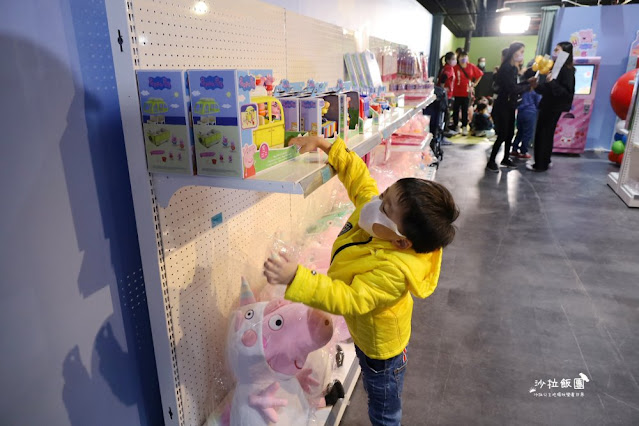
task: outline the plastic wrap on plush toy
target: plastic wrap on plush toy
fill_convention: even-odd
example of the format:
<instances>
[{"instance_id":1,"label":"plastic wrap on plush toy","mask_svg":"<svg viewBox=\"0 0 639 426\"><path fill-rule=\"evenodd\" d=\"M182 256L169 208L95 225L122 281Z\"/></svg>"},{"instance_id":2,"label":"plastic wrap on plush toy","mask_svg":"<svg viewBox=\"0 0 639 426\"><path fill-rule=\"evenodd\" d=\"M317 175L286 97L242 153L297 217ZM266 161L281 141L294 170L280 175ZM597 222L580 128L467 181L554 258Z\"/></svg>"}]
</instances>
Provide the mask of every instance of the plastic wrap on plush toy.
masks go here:
<instances>
[{"instance_id":1,"label":"plastic wrap on plush toy","mask_svg":"<svg viewBox=\"0 0 639 426\"><path fill-rule=\"evenodd\" d=\"M233 426L253 426L277 424L284 425L305 425L311 422L313 410L326 405L326 401L317 387L323 384L314 377L314 370L306 367L309 355L325 346L333 338L333 321L331 315L283 299L261 302L256 301L247 281L243 278L239 308L231 313L229 320L227 354L231 369L237 381L231 405L221 423ZM315 375L325 375L324 370ZM320 354L319 359L328 357Z\"/></svg>"}]
</instances>

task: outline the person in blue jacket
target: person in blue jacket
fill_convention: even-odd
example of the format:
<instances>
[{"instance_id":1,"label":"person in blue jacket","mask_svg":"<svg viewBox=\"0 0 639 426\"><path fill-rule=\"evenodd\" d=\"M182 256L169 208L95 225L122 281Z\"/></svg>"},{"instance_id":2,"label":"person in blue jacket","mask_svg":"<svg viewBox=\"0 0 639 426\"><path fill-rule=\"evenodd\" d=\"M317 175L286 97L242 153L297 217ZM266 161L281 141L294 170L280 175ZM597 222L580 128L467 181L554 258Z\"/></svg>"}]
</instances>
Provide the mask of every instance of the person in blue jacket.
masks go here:
<instances>
[{"instance_id":1,"label":"person in blue jacket","mask_svg":"<svg viewBox=\"0 0 639 426\"><path fill-rule=\"evenodd\" d=\"M539 104L542 96L531 89L522 95L521 101L517 109L517 131L510 156L525 159L530 159L532 155L528 154L529 145L533 140L537 117ZM529 63L528 69L533 65Z\"/></svg>"}]
</instances>

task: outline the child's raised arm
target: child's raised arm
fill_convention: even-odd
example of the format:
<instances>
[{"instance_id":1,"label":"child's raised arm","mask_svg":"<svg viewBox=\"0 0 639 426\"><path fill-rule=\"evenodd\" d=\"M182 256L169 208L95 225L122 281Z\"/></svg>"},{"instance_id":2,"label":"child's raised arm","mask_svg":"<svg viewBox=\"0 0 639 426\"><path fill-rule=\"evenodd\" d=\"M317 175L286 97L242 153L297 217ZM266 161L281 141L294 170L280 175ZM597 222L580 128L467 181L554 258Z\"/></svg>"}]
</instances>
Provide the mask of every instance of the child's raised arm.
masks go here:
<instances>
[{"instance_id":1,"label":"child's raised arm","mask_svg":"<svg viewBox=\"0 0 639 426\"><path fill-rule=\"evenodd\" d=\"M300 153L310 152L318 148L329 155L328 162L337 172L340 180L345 187L351 200L357 207L369 201L373 197L379 194L379 192L376 181L372 178L366 165L362 159L355 153L347 149L344 141L340 137L332 144L327 140L322 137L316 136L308 136L294 138L290 140L290 144L300 146Z\"/></svg>"},{"instance_id":2,"label":"child's raised arm","mask_svg":"<svg viewBox=\"0 0 639 426\"><path fill-rule=\"evenodd\" d=\"M340 280L335 280L326 275L316 273L301 265L298 265L284 254L272 256L264 263L264 274L270 284L282 284L287 285L285 298L291 301L298 302L337 315L363 315L377 308L390 305L396 302L406 291L406 280L404 274L391 262L387 261L379 263L374 270L355 276L350 284ZM434 285L431 290L421 298L425 297L434 291Z\"/></svg>"}]
</instances>

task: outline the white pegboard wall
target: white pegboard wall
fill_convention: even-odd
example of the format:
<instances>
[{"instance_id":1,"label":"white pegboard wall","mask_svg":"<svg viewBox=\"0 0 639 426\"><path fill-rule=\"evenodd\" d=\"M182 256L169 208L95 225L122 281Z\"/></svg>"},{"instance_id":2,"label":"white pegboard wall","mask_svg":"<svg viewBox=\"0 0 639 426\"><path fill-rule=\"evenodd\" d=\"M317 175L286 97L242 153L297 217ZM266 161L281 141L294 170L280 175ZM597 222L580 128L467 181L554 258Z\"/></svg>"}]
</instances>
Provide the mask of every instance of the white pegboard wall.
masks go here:
<instances>
[{"instance_id":1,"label":"white pegboard wall","mask_svg":"<svg viewBox=\"0 0 639 426\"><path fill-rule=\"evenodd\" d=\"M233 382L225 363L226 323L229 314L235 307L239 295L241 275L246 275L257 293L265 283L261 271L261 263L265 258L270 242L269 236L291 227L291 204L289 194L271 194L204 187L185 187L175 194L167 208L160 208L165 263L173 326L185 424L201 424L214 407L218 405L227 394ZM222 224L212 227L211 218L221 212L224 219Z\"/></svg>"},{"instance_id":2,"label":"white pegboard wall","mask_svg":"<svg viewBox=\"0 0 639 426\"><path fill-rule=\"evenodd\" d=\"M192 186L182 188L174 194L166 208L155 205L159 263L167 329L170 338L173 371L158 370L159 375L173 374L180 425L198 425L203 423L210 412L225 398L234 383L226 366L226 320L238 301L241 275L247 276L257 294L265 283L261 268L275 233L283 230L290 235L300 231L330 208L340 184L336 178L307 197ZM195 1L163 0L131 0L127 3L135 69L162 68L226 68L273 69L276 80L286 77L291 81L305 81L310 78L334 85L338 78L343 78L343 53L355 51L354 32L254 0L204 1L207 10L194 11ZM223 223L213 228L211 218L222 212ZM380 46L391 44L381 39L373 40L371 45Z\"/></svg>"},{"instance_id":3,"label":"white pegboard wall","mask_svg":"<svg viewBox=\"0 0 639 426\"><path fill-rule=\"evenodd\" d=\"M134 0L133 5L133 17L138 45L139 69L160 68L205 68L272 69L276 78L283 78L286 73L285 13L283 9L254 0L218 1L205 1L206 8L195 10L194 6L197 2L188 2L176 0Z\"/></svg>"},{"instance_id":4,"label":"white pegboard wall","mask_svg":"<svg viewBox=\"0 0 639 426\"><path fill-rule=\"evenodd\" d=\"M328 81L329 87L333 87L339 78L344 78L343 68L344 40L344 30L340 27L287 11L286 16L287 62L287 78L291 81L307 81L310 77L317 81Z\"/></svg>"}]
</instances>

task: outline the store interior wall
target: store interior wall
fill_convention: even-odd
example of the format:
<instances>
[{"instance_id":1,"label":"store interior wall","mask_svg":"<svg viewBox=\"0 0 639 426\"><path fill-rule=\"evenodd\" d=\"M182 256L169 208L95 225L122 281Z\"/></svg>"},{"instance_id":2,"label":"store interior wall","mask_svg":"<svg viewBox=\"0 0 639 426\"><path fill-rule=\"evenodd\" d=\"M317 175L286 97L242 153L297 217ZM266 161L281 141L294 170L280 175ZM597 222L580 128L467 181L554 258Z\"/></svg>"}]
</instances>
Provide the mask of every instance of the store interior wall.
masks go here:
<instances>
[{"instance_id":1,"label":"store interior wall","mask_svg":"<svg viewBox=\"0 0 639 426\"><path fill-rule=\"evenodd\" d=\"M538 38L535 34L534 36L508 35L509 36L489 37L473 37L471 40L469 58L472 63L477 64L477 60L481 57L486 57L486 70L491 71L501 64L501 50L509 45L514 41L525 43L524 64L526 64L535 57L535 52ZM456 39L457 46L463 47L464 43L464 39Z\"/></svg>"},{"instance_id":2,"label":"store interior wall","mask_svg":"<svg viewBox=\"0 0 639 426\"><path fill-rule=\"evenodd\" d=\"M0 263L3 275L0 316L3 326L0 335L4 350L1 376L5 390L1 404L3 415L1 424L42 425L162 425L161 406L141 264L107 24L104 0L26 0L4 4L0 20L0 86L5 96L3 112L3 152L0 169L3 202L0 211L0 239L4 248Z\"/></svg>"},{"instance_id":3,"label":"store interior wall","mask_svg":"<svg viewBox=\"0 0 639 426\"><path fill-rule=\"evenodd\" d=\"M440 58L450 51L454 51L458 45L458 40L462 40L462 44L464 39L459 39L455 38L452 32L444 25L442 25L441 36L440 54Z\"/></svg>"},{"instance_id":4,"label":"store interior wall","mask_svg":"<svg viewBox=\"0 0 639 426\"><path fill-rule=\"evenodd\" d=\"M415 0L355 0L351 1L329 0L320 1L308 0L266 0L267 3L282 7L290 11L355 31L362 31L372 36L407 46L416 52L429 52L431 40L432 20L432 15Z\"/></svg>"},{"instance_id":5,"label":"store interior wall","mask_svg":"<svg viewBox=\"0 0 639 426\"><path fill-rule=\"evenodd\" d=\"M553 46L562 41L569 40L571 34L582 29L593 29L598 43L598 55L601 59L597 90L587 138L586 149L610 149L615 121L615 115L610 106L609 98L612 87L618 78L625 72L631 44L635 40L639 19L639 5L626 5L622 6L610 6L566 8L560 9L556 17L553 35Z\"/></svg>"}]
</instances>

